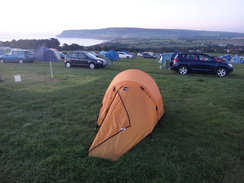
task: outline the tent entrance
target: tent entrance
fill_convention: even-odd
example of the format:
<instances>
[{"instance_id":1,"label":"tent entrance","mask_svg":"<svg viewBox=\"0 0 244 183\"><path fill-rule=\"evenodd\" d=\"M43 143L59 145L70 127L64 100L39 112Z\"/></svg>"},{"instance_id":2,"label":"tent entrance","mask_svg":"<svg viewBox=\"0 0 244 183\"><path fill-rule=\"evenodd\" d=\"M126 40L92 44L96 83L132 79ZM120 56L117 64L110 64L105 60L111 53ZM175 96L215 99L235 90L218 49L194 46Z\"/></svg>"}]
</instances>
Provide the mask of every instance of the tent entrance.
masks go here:
<instances>
[{"instance_id":1,"label":"tent entrance","mask_svg":"<svg viewBox=\"0 0 244 183\"><path fill-rule=\"evenodd\" d=\"M112 103L107 111L107 113L103 120L103 122L99 130L99 134L101 134L102 138L98 138L98 141L94 143L98 144L92 149L89 150L91 151L104 143L108 140L112 138L121 132L124 131L131 126L130 118L127 110L122 97L121 95L121 91L124 89L122 88L117 91L117 92ZM109 128L109 133L108 131Z\"/></svg>"}]
</instances>

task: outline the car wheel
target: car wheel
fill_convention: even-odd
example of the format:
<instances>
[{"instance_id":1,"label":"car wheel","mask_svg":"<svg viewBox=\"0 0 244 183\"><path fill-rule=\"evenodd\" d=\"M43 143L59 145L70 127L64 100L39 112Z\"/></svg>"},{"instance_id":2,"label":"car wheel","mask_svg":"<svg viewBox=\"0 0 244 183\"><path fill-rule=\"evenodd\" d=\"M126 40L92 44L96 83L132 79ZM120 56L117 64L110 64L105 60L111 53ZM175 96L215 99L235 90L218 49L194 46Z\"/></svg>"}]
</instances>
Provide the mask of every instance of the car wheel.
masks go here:
<instances>
[{"instance_id":1,"label":"car wheel","mask_svg":"<svg viewBox=\"0 0 244 183\"><path fill-rule=\"evenodd\" d=\"M186 66L180 66L178 70L179 74L184 75L188 73L188 67Z\"/></svg>"},{"instance_id":2,"label":"car wheel","mask_svg":"<svg viewBox=\"0 0 244 183\"><path fill-rule=\"evenodd\" d=\"M216 73L219 77L223 77L227 75L227 73L226 69L222 67L223 68L218 68Z\"/></svg>"},{"instance_id":3,"label":"car wheel","mask_svg":"<svg viewBox=\"0 0 244 183\"><path fill-rule=\"evenodd\" d=\"M4 63L4 60L2 59L0 59L0 63Z\"/></svg>"},{"instance_id":4,"label":"car wheel","mask_svg":"<svg viewBox=\"0 0 244 183\"><path fill-rule=\"evenodd\" d=\"M95 64L94 63L90 63L89 67L91 68L89 69L95 69Z\"/></svg>"},{"instance_id":5,"label":"car wheel","mask_svg":"<svg viewBox=\"0 0 244 183\"><path fill-rule=\"evenodd\" d=\"M19 59L18 61L21 65L23 63L23 59Z\"/></svg>"},{"instance_id":6,"label":"car wheel","mask_svg":"<svg viewBox=\"0 0 244 183\"><path fill-rule=\"evenodd\" d=\"M125 58L129 59L131 57L128 56Z\"/></svg>"},{"instance_id":7,"label":"car wheel","mask_svg":"<svg viewBox=\"0 0 244 183\"><path fill-rule=\"evenodd\" d=\"M71 66L72 66L70 62L66 62L65 65L67 68L71 68Z\"/></svg>"}]
</instances>

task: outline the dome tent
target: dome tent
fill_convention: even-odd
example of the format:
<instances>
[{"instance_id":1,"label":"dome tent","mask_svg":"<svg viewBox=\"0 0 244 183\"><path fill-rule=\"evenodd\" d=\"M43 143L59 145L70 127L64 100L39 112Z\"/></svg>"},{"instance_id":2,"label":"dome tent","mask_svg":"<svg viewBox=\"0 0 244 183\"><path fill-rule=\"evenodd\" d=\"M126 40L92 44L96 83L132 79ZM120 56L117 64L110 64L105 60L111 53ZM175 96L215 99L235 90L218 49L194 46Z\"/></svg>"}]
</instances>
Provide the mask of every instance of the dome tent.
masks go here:
<instances>
[{"instance_id":1,"label":"dome tent","mask_svg":"<svg viewBox=\"0 0 244 183\"><path fill-rule=\"evenodd\" d=\"M112 62L115 61L119 60L119 57L116 51L112 50L108 50L110 51L102 51L98 54L101 55L103 55L111 60Z\"/></svg>"},{"instance_id":2,"label":"dome tent","mask_svg":"<svg viewBox=\"0 0 244 183\"><path fill-rule=\"evenodd\" d=\"M119 60L119 57L116 51L112 50L110 50L104 55L107 57L111 60L115 61Z\"/></svg>"},{"instance_id":3,"label":"dome tent","mask_svg":"<svg viewBox=\"0 0 244 183\"><path fill-rule=\"evenodd\" d=\"M134 69L130 69L120 73L112 80L104 96L100 110L97 123L100 128L89 150L89 156L94 156L109 159L116 161L117 160L145 137L151 133L157 123L161 118L164 112L162 97L158 87L156 83L149 75L142 71Z\"/></svg>"},{"instance_id":4,"label":"dome tent","mask_svg":"<svg viewBox=\"0 0 244 183\"><path fill-rule=\"evenodd\" d=\"M35 56L35 60L40 61L59 61L61 58L59 53L54 49L52 49L42 46L42 47L34 49L33 52Z\"/></svg>"}]
</instances>

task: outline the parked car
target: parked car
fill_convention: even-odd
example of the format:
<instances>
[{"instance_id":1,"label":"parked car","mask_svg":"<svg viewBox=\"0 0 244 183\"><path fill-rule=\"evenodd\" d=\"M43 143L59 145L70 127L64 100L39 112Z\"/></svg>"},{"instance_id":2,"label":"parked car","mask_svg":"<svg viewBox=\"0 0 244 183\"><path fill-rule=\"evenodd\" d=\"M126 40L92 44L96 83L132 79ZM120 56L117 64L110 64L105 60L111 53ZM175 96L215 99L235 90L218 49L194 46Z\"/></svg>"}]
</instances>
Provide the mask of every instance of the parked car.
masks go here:
<instances>
[{"instance_id":1,"label":"parked car","mask_svg":"<svg viewBox=\"0 0 244 183\"><path fill-rule=\"evenodd\" d=\"M64 60L65 64L66 67L69 68L74 66L78 66L89 67L90 69L101 68L105 66L106 65L106 61L104 59L100 58L97 57L92 54L85 51L75 51L67 54Z\"/></svg>"},{"instance_id":2,"label":"parked car","mask_svg":"<svg viewBox=\"0 0 244 183\"><path fill-rule=\"evenodd\" d=\"M137 52L137 56L142 57L142 53L139 52L138 54Z\"/></svg>"},{"instance_id":3,"label":"parked car","mask_svg":"<svg viewBox=\"0 0 244 183\"><path fill-rule=\"evenodd\" d=\"M7 54L0 55L0 63L11 62L21 63L28 62L33 62L35 60L35 56L34 56L33 52L26 50L14 50Z\"/></svg>"},{"instance_id":4,"label":"parked car","mask_svg":"<svg viewBox=\"0 0 244 183\"><path fill-rule=\"evenodd\" d=\"M142 56L141 57L143 58L156 59L156 57L148 53L143 53L141 54Z\"/></svg>"},{"instance_id":5,"label":"parked car","mask_svg":"<svg viewBox=\"0 0 244 183\"><path fill-rule=\"evenodd\" d=\"M117 52L119 56L119 58L133 58L134 56L125 52Z\"/></svg>"},{"instance_id":6,"label":"parked car","mask_svg":"<svg viewBox=\"0 0 244 183\"><path fill-rule=\"evenodd\" d=\"M214 74L216 74L221 77L225 76L230 73L233 72L233 68L232 64L229 64L225 62L216 60L212 57L206 54L198 53L186 52L188 53L178 53L175 57L171 62L170 64L171 68L169 69L177 71L182 75L184 75L190 72L210 72Z\"/></svg>"}]
</instances>

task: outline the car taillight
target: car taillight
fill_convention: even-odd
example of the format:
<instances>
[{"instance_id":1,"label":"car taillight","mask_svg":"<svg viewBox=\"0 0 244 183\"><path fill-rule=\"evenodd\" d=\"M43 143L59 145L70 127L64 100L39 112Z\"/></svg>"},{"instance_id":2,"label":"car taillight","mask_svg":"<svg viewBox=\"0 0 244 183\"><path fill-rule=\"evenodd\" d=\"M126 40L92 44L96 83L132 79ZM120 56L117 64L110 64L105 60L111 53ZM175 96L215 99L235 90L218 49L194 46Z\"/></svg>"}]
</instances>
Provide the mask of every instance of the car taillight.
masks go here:
<instances>
[{"instance_id":1,"label":"car taillight","mask_svg":"<svg viewBox=\"0 0 244 183\"><path fill-rule=\"evenodd\" d=\"M178 61L180 59L177 58L173 60L174 63Z\"/></svg>"}]
</instances>

